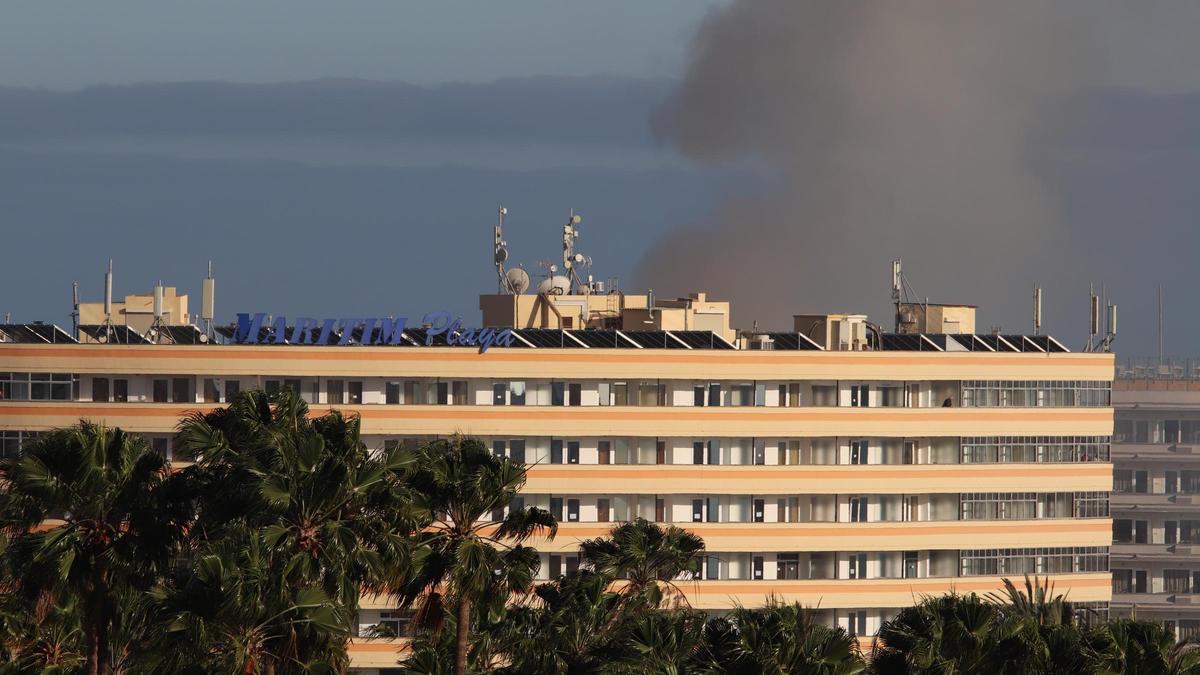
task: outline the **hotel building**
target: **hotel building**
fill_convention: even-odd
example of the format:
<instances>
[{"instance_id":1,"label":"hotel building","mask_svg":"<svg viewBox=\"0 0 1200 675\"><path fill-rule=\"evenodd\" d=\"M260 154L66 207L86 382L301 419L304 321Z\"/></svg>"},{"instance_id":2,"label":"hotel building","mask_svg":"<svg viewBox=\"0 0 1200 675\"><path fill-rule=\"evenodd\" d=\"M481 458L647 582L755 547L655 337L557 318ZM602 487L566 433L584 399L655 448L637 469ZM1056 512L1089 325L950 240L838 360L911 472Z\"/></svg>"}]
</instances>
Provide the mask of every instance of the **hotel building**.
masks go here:
<instances>
[{"instance_id":1,"label":"hotel building","mask_svg":"<svg viewBox=\"0 0 1200 675\"><path fill-rule=\"evenodd\" d=\"M1112 613L1168 622L1180 640L1200 637L1200 360L1155 361L1119 363L1112 391L1116 417L1112 450L1114 468L1112 573L1113 577Z\"/></svg>"},{"instance_id":2,"label":"hotel building","mask_svg":"<svg viewBox=\"0 0 1200 675\"><path fill-rule=\"evenodd\" d=\"M85 324L76 335L44 325L0 326L0 451L13 454L28 435L88 418L140 433L170 456L173 427L185 412L220 406L239 390L293 388L318 412L332 406L361 416L366 443L379 447L460 432L481 438L499 454L532 464L521 502L551 510L562 522L557 539L539 542L542 579L575 569L579 541L601 535L616 521L637 517L684 526L704 538L707 548L699 579L681 584L693 606L715 611L760 604L769 595L810 605L827 621L868 637L897 610L929 594L996 591L1004 577L1043 576L1075 602L1106 609L1113 585L1109 572L1112 410L1109 399L1115 365L1111 353L1072 353L1049 336L975 335L973 307L916 305L899 333L883 333L861 315L798 315L792 331L741 335L729 327L729 305L699 295L658 302L645 294L482 295L483 325L513 327L511 346L457 347L421 328L405 329L396 345L339 344L337 330L322 344L281 344L265 327L252 345L235 343L232 328L206 342L193 326L161 326L154 342L138 331ZM356 668L387 668L397 661L393 644L360 639L351 651ZM364 598L361 626L403 621L385 599Z\"/></svg>"}]
</instances>

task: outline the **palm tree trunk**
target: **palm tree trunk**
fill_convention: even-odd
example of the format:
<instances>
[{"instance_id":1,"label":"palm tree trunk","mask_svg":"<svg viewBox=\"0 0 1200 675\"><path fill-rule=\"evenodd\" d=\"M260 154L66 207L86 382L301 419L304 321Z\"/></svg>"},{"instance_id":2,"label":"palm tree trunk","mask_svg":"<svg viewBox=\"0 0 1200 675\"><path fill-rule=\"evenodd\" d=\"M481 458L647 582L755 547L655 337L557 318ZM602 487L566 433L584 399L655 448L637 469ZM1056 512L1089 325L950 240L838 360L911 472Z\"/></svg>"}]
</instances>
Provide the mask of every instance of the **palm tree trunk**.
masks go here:
<instances>
[{"instance_id":1,"label":"palm tree trunk","mask_svg":"<svg viewBox=\"0 0 1200 675\"><path fill-rule=\"evenodd\" d=\"M460 599L458 610L458 616L456 628L457 641L456 648L455 675L467 675L467 657L469 645L468 641L470 624L470 600L464 597Z\"/></svg>"}]
</instances>

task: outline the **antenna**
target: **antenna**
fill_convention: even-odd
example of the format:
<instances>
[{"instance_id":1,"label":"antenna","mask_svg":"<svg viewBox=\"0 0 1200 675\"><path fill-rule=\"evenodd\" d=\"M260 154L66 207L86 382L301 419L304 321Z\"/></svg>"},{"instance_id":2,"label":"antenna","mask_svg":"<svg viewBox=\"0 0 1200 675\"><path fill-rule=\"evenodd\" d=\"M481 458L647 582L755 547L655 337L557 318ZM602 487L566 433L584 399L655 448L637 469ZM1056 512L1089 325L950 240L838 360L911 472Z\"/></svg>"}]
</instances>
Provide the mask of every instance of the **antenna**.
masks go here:
<instances>
[{"instance_id":1,"label":"antenna","mask_svg":"<svg viewBox=\"0 0 1200 675\"><path fill-rule=\"evenodd\" d=\"M201 318L204 323L205 331L205 335L211 338L212 327L212 323L215 317L215 280L213 276L213 268L212 261L209 260L207 277L202 280Z\"/></svg>"},{"instance_id":2,"label":"antenna","mask_svg":"<svg viewBox=\"0 0 1200 675\"><path fill-rule=\"evenodd\" d=\"M504 217L507 213L507 208L501 205L498 209L498 219L494 229L494 262L496 266L498 279L498 293L515 294L511 284L505 274L504 265L508 258L506 243L503 238L503 225Z\"/></svg>"},{"instance_id":3,"label":"antenna","mask_svg":"<svg viewBox=\"0 0 1200 675\"><path fill-rule=\"evenodd\" d=\"M172 341L170 334L166 329L163 321L164 309L164 300L165 290L160 279L153 289L153 321L148 331L148 336L155 344L162 344L164 339L168 342Z\"/></svg>"},{"instance_id":4,"label":"antenna","mask_svg":"<svg viewBox=\"0 0 1200 675\"><path fill-rule=\"evenodd\" d=\"M1042 327L1042 291L1041 287L1035 287L1033 298L1034 302L1033 329L1033 335L1039 335Z\"/></svg>"},{"instance_id":5,"label":"antenna","mask_svg":"<svg viewBox=\"0 0 1200 675\"><path fill-rule=\"evenodd\" d=\"M79 284L76 280L72 285L72 292L73 296L72 305L73 310L71 314L73 329L76 339L78 339L79 309Z\"/></svg>"},{"instance_id":6,"label":"antenna","mask_svg":"<svg viewBox=\"0 0 1200 675\"><path fill-rule=\"evenodd\" d=\"M1163 362L1163 287L1161 283L1158 286L1158 363L1160 370Z\"/></svg>"},{"instance_id":7,"label":"antenna","mask_svg":"<svg viewBox=\"0 0 1200 675\"><path fill-rule=\"evenodd\" d=\"M112 321L112 299L113 277L113 261L110 257L104 283L105 287L104 309L105 321L103 330L100 334L103 342L109 342L118 337Z\"/></svg>"},{"instance_id":8,"label":"antenna","mask_svg":"<svg viewBox=\"0 0 1200 675\"><path fill-rule=\"evenodd\" d=\"M570 209L568 222L563 228L563 270L572 283L572 290L577 290L581 287L585 289L585 294L591 294L591 285L585 283L578 271L578 267L590 267L592 259L575 251L575 240L579 235L578 226L583 218Z\"/></svg>"}]
</instances>

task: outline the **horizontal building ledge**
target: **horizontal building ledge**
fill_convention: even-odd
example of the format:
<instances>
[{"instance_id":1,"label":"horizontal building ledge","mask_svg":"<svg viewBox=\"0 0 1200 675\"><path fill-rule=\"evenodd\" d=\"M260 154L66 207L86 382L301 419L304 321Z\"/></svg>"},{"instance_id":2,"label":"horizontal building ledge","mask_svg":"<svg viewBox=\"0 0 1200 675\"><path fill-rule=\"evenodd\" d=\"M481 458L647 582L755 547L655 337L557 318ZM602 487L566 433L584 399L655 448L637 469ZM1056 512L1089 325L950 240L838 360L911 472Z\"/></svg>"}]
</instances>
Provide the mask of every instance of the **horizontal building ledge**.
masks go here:
<instances>
[{"instance_id":1,"label":"horizontal building ledge","mask_svg":"<svg viewBox=\"0 0 1200 675\"><path fill-rule=\"evenodd\" d=\"M0 370L88 373L126 373L159 374L299 376L312 375L339 377L374 376L525 379L532 378L610 379L617 378L697 378L911 380L1112 380L1114 357L1110 354L1062 353L1047 354L962 352L958 353L730 351L575 349L492 349L482 354L471 348L292 346L72 345L20 345L0 345Z\"/></svg>"},{"instance_id":2,"label":"horizontal building ledge","mask_svg":"<svg viewBox=\"0 0 1200 675\"><path fill-rule=\"evenodd\" d=\"M399 436L460 433L485 436L724 437L876 436L885 437L1012 436L1106 436L1112 434L1112 408L927 408L609 407L435 406L337 405L332 408L363 417L363 433ZM217 404L34 402L0 402L0 429L38 430L70 425L82 417L139 432L167 432L173 430L179 419L190 411L214 409ZM321 414L331 407L313 405L312 414Z\"/></svg>"},{"instance_id":3,"label":"horizontal building ledge","mask_svg":"<svg viewBox=\"0 0 1200 675\"><path fill-rule=\"evenodd\" d=\"M675 523L705 539L706 551L736 553L853 551L857 552L1087 546L1107 546L1111 544L1112 520L1098 519L1049 519L1014 521L946 521L846 523ZM537 536L528 543L543 552L576 552L583 540L606 536L615 523L560 523L557 536L551 541Z\"/></svg>"},{"instance_id":4,"label":"horizontal building ledge","mask_svg":"<svg viewBox=\"0 0 1200 675\"><path fill-rule=\"evenodd\" d=\"M532 494L757 494L761 495L798 494L921 494L975 492L1017 492L1110 491L1112 484L1112 465L1107 463L1073 463L1069 464L960 464L938 465L792 465L788 466L672 465L538 465L530 468L524 492Z\"/></svg>"}]
</instances>

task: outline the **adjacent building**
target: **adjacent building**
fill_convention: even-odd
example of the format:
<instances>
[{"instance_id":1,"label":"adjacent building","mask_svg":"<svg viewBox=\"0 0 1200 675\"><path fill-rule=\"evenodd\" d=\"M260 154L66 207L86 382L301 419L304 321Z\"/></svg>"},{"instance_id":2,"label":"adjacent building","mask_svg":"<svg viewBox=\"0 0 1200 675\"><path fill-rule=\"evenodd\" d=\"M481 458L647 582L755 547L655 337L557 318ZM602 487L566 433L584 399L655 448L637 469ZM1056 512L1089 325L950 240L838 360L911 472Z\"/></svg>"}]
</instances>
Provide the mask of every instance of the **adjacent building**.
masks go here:
<instances>
[{"instance_id":1,"label":"adjacent building","mask_svg":"<svg viewBox=\"0 0 1200 675\"><path fill-rule=\"evenodd\" d=\"M1200 360L1161 360L1119 363L1112 393L1116 418L1113 439L1114 487L1111 506L1115 525L1111 560L1113 579L1112 612L1163 621L1173 626L1180 640L1200 636Z\"/></svg>"},{"instance_id":2,"label":"adjacent building","mask_svg":"<svg viewBox=\"0 0 1200 675\"><path fill-rule=\"evenodd\" d=\"M89 418L146 435L161 452L172 456L172 432L183 413L222 405L241 390L293 388L317 410L333 407L360 414L366 443L379 447L461 432L482 438L497 454L533 464L521 503L550 509L563 524L555 541L539 541L542 579L575 570L579 541L604 534L613 522L637 517L685 526L706 539L700 577L681 585L693 606L715 611L761 603L768 595L813 606L825 620L866 637L896 611L924 595L996 590L1004 577L1040 574L1079 604L1106 610L1114 584L1109 572L1112 406L1113 357L1103 353L1072 353L1049 336L993 335L947 332L947 327L974 327L973 307L923 306L925 332L885 333L858 314L797 314L793 331L740 334L729 328L729 306L702 295L656 302L651 296L542 294L482 296L484 323L512 328L509 346L467 347L416 324L388 340L375 339L379 325L340 325L319 344L290 344L291 329L277 340L266 327L249 341L233 329L205 343L178 330L168 344L153 344L130 330L119 343L38 340L38 329L0 326L0 450L11 455L29 435ZM354 645L355 666L383 669L396 661L393 647L364 639ZM366 597L359 621L362 628L405 620L386 600ZM1178 545L1188 540L1197 521L1176 520ZM1161 486L1165 470L1139 480ZM1186 487L1191 474L1175 471L1174 480ZM1160 447L1179 455L1179 443Z\"/></svg>"}]
</instances>

